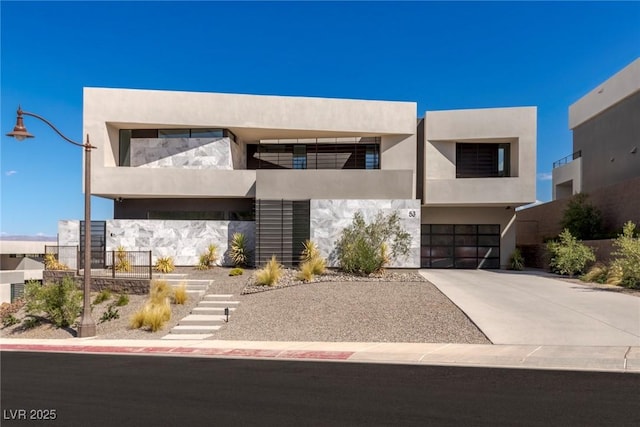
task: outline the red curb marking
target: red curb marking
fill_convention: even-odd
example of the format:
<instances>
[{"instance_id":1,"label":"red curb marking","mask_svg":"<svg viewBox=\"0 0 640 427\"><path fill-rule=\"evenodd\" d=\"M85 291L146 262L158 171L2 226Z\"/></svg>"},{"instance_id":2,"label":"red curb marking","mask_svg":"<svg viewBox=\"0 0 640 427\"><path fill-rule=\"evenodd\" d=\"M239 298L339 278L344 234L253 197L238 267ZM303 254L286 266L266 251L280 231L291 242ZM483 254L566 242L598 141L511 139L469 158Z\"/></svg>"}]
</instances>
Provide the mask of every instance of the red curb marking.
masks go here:
<instances>
[{"instance_id":1,"label":"red curb marking","mask_svg":"<svg viewBox=\"0 0 640 427\"><path fill-rule=\"evenodd\" d=\"M177 347L179 348L174 348L169 351L172 353L193 353L197 350L193 348L183 347Z\"/></svg>"},{"instance_id":2,"label":"red curb marking","mask_svg":"<svg viewBox=\"0 0 640 427\"><path fill-rule=\"evenodd\" d=\"M0 350L52 351L53 352L84 352L107 353L119 353L123 354L132 353L150 353L157 354L161 353L170 354L189 354L250 357L264 357L300 359L348 360L355 352L339 351L314 351L296 350L282 351L276 350L242 349L204 348L174 347L130 347L108 346L85 346L18 344L7 344L0 347Z\"/></svg>"},{"instance_id":3,"label":"red curb marking","mask_svg":"<svg viewBox=\"0 0 640 427\"><path fill-rule=\"evenodd\" d=\"M234 349L227 353L227 355L239 356L256 357L277 357L280 351L269 350L249 349Z\"/></svg>"},{"instance_id":4,"label":"red curb marking","mask_svg":"<svg viewBox=\"0 0 640 427\"><path fill-rule=\"evenodd\" d=\"M318 359L329 359L346 360L354 354L354 352L325 351L317 351L291 350L289 351L285 351L281 353L276 357L281 358L299 358L303 359L307 358Z\"/></svg>"}]
</instances>

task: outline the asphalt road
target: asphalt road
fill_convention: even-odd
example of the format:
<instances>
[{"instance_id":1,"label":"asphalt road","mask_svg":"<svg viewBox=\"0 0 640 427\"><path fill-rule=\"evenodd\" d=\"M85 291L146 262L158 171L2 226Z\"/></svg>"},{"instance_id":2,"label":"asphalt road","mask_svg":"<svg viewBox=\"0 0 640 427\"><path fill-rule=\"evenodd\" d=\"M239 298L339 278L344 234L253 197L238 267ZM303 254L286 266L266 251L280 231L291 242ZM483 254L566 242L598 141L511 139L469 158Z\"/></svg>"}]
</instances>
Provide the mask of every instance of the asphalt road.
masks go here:
<instances>
[{"instance_id":1,"label":"asphalt road","mask_svg":"<svg viewBox=\"0 0 640 427\"><path fill-rule=\"evenodd\" d=\"M425 366L286 361L238 360L205 358L2 352L0 356L1 380L2 426L247 426L371 426L382 425L405 426L640 426L640 375L634 374ZM51 419L37 421L37 417Z\"/></svg>"}]
</instances>

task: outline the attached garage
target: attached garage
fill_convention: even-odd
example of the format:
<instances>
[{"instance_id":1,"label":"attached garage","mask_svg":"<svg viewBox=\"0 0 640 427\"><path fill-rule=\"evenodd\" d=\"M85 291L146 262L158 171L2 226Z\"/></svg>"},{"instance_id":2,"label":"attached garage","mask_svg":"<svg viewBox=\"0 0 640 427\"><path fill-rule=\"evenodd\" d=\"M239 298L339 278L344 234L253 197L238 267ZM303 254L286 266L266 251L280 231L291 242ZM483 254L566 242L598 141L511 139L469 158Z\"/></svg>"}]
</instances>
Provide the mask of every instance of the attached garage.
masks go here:
<instances>
[{"instance_id":1,"label":"attached garage","mask_svg":"<svg viewBox=\"0 0 640 427\"><path fill-rule=\"evenodd\" d=\"M421 224L421 268L499 269L500 267L500 224Z\"/></svg>"}]
</instances>

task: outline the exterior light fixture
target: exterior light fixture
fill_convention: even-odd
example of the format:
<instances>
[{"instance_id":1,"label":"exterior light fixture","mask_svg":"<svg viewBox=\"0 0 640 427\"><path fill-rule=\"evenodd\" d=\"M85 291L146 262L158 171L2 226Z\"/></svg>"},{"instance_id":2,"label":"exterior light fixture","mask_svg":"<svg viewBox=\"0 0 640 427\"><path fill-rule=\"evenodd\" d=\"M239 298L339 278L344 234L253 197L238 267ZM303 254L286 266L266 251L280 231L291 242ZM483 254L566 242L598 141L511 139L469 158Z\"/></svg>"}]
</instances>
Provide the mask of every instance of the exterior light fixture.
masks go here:
<instances>
[{"instance_id":1,"label":"exterior light fixture","mask_svg":"<svg viewBox=\"0 0 640 427\"><path fill-rule=\"evenodd\" d=\"M7 136L15 138L19 141L35 137L28 132L23 122L23 116L30 116L41 120L54 130L58 135L66 141L76 146L83 147L85 152L84 161L85 159L85 180L84 203L85 216L84 223L85 230L84 263L84 282L83 291L84 295L81 319L78 329L78 337L83 338L88 337L92 337L96 335L96 325L91 315L90 295L91 287L91 199L91 151L97 147L90 145L88 135L84 144L73 141L60 132L53 124L44 118L36 114L24 111L19 106L17 112L17 117L16 124L12 132L6 133Z\"/></svg>"},{"instance_id":2,"label":"exterior light fixture","mask_svg":"<svg viewBox=\"0 0 640 427\"><path fill-rule=\"evenodd\" d=\"M224 310L224 313L226 317L226 323L228 323L229 319L229 309L227 306Z\"/></svg>"}]
</instances>

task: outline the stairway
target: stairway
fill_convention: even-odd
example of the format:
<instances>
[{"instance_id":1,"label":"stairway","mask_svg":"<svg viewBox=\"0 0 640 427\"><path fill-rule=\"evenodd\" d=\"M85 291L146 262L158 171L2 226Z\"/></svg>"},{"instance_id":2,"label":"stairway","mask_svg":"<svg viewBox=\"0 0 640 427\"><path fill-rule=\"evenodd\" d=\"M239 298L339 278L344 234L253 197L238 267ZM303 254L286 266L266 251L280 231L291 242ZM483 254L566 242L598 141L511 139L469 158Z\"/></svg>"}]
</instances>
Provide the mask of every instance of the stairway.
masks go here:
<instances>
[{"instance_id":1,"label":"stairway","mask_svg":"<svg viewBox=\"0 0 640 427\"><path fill-rule=\"evenodd\" d=\"M229 315L231 315L240 302L232 300L233 294L207 294L192 310L190 314L184 318L166 335L161 339L174 340L184 340L205 339L213 336L213 333L222 327L226 322L225 308L229 308Z\"/></svg>"},{"instance_id":2,"label":"stairway","mask_svg":"<svg viewBox=\"0 0 640 427\"><path fill-rule=\"evenodd\" d=\"M154 280L161 280L166 282L173 287L177 287L185 283L188 296L195 298L200 298L205 295L206 291L213 281L212 280L192 279L187 279L188 275L186 274L169 273L167 274L158 274L154 275Z\"/></svg>"}]
</instances>

